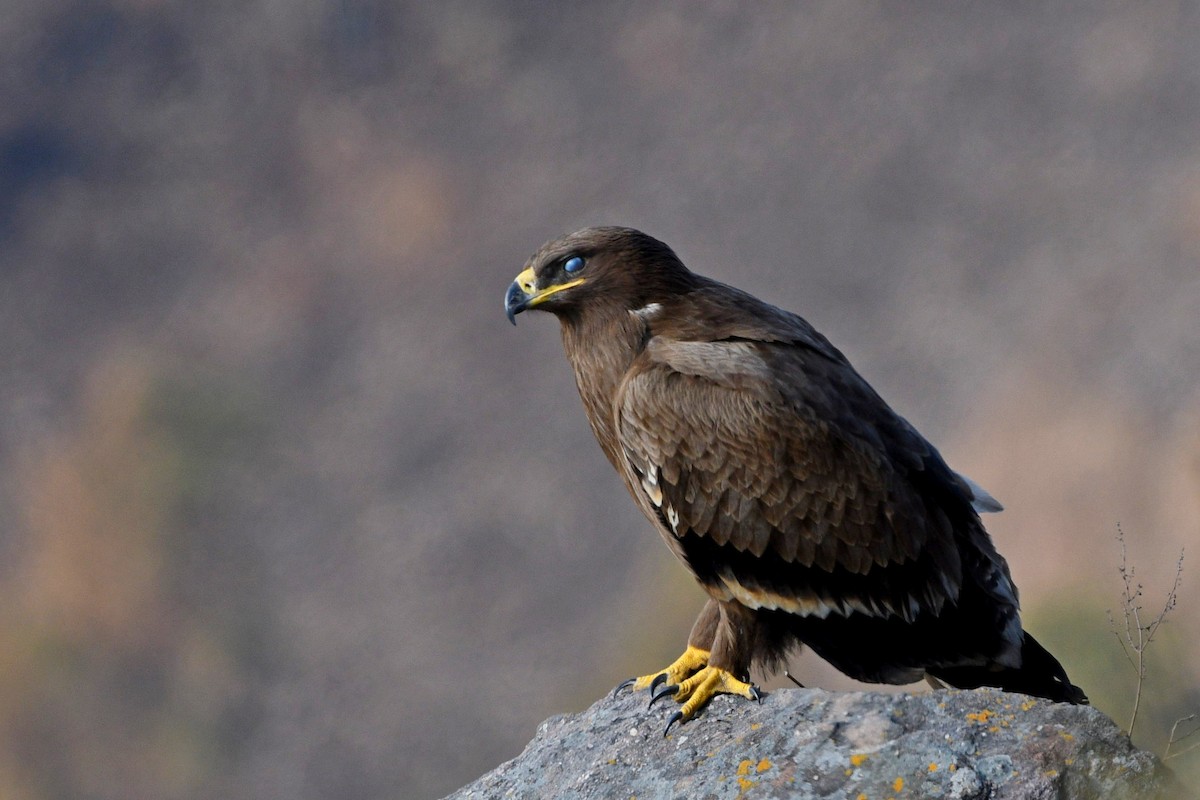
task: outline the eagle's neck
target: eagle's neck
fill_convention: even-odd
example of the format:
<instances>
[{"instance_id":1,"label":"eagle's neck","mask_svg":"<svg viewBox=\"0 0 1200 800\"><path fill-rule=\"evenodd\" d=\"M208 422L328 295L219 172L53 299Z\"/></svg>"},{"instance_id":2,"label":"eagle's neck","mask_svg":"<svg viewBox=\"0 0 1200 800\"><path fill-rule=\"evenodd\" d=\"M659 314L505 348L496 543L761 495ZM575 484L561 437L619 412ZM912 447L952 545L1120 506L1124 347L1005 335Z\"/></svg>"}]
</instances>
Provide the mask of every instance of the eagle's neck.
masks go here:
<instances>
[{"instance_id":1,"label":"eagle's neck","mask_svg":"<svg viewBox=\"0 0 1200 800\"><path fill-rule=\"evenodd\" d=\"M621 382L634 359L643 349L647 331L644 321L634 314L621 311L614 314L585 315L574 319L561 318L564 347L574 371L577 387L583 401L592 430L607 457L618 471L622 471L623 456L619 451L618 437L614 425L614 400Z\"/></svg>"}]
</instances>

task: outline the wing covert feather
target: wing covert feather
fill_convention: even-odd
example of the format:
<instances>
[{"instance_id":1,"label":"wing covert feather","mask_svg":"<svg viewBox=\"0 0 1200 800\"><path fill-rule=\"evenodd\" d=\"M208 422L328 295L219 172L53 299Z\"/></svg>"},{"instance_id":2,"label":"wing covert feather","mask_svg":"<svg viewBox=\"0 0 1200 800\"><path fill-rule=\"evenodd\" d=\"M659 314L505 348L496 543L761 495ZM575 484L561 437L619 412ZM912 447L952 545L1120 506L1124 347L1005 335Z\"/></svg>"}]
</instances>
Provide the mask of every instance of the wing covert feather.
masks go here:
<instances>
[{"instance_id":1,"label":"wing covert feather","mask_svg":"<svg viewBox=\"0 0 1200 800\"><path fill-rule=\"evenodd\" d=\"M905 473L925 463L932 449L903 419L894 414L849 365L795 344L744 341L682 342L652 336L624 380L614 408L617 433L636 487L651 474L659 502L651 502L669 532L686 550L690 537L737 552L744 567L736 580L748 585L769 583L773 594L805 594L803 575L815 571L863 576L875 570L932 560L942 573L927 586L910 587L919 602L937 605L956 594L962 574L949 521L932 514ZM746 574L759 563L772 577Z\"/></svg>"}]
</instances>

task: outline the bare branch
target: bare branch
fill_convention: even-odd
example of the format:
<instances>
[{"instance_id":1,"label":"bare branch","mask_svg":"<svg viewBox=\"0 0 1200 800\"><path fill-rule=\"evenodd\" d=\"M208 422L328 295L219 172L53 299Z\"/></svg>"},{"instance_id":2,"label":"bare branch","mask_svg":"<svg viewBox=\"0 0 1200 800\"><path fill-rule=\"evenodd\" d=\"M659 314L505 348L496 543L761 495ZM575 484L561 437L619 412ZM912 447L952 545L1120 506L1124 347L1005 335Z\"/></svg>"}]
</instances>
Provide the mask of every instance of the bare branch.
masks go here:
<instances>
[{"instance_id":1,"label":"bare branch","mask_svg":"<svg viewBox=\"0 0 1200 800\"><path fill-rule=\"evenodd\" d=\"M1132 736L1138 716L1147 670L1146 650L1170 612L1176 607L1178 590L1181 582L1184 554L1182 550L1176 564L1174 579L1161 611L1149 623L1143 623L1140 601L1144 593L1143 585L1135 581L1135 570L1128 562L1127 546L1122 528L1117 524L1117 537L1121 550L1121 559L1118 571L1122 580L1122 607L1124 622L1123 631L1119 628L1111 610L1107 612L1110 626L1117 638L1127 659L1135 671L1136 682L1133 706L1126 731L1127 735Z\"/></svg>"},{"instance_id":2,"label":"bare branch","mask_svg":"<svg viewBox=\"0 0 1200 800\"><path fill-rule=\"evenodd\" d=\"M1163 758L1164 761L1184 754L1200 747L1200 742L1197 742L1181 750L1172 753L1172 747L1181 742L1200 732L1200 725L1195 726L1187 733L1182 736L1177 736L1177 730L1181 724L1197 719L1198 714L1192 714L1176 720L1172 727L1167 746Z\"/></svg>"}]
</instances>

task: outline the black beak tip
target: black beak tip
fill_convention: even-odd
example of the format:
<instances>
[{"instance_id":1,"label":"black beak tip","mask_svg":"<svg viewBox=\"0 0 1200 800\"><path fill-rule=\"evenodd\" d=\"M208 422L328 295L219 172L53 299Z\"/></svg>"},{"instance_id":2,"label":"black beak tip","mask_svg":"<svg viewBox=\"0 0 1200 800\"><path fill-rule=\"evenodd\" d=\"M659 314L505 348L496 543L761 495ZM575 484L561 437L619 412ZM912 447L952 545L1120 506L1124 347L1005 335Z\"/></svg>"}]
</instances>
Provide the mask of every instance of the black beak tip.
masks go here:
<instances>
[{"instance_id":1,"label":"black beak tip","mask_svg":"<svg viewBox=\"0 0 1200 800\"><path fill-rule=\"evenodd\" d=\"M525 293L517 282L514 281L507 290L505 297L505 312L508 319L515 327L516 324L515 316L523 311L527 308L527 298Z\"/></svg>"}]
</instances>

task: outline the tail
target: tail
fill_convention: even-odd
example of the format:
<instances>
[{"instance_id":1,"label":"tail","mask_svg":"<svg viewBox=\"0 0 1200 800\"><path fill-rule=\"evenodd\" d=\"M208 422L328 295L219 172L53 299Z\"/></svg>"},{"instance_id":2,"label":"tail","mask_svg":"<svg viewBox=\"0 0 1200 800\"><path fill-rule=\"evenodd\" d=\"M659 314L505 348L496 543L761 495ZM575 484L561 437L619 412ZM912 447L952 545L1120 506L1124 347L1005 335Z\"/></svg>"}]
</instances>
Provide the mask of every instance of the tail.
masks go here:
<instances>
[{"instance_id":1,"label":"tail","mask_svg":"<svg viewBox=\"0 0 1200 800\"><path fill-rule=\"evenodd\" d=\"M1060 663L1029 632L1024 632L1020 668L959 667L929 669L930 673L949 684L964 689L992 686L1008 691L1026 694L1054 701L1075 704L1088 704L1089 700L1083 690L1072 684Z\"/></svg>"}]
</instances>

